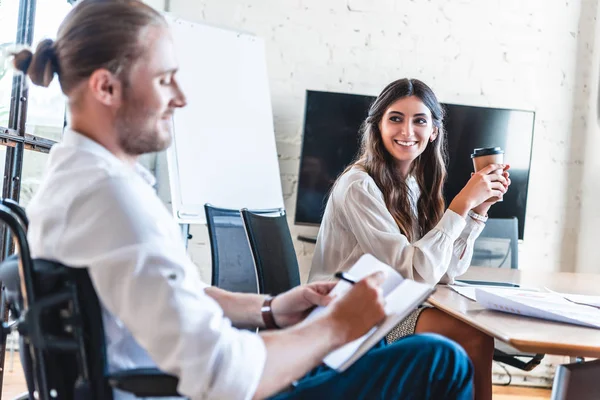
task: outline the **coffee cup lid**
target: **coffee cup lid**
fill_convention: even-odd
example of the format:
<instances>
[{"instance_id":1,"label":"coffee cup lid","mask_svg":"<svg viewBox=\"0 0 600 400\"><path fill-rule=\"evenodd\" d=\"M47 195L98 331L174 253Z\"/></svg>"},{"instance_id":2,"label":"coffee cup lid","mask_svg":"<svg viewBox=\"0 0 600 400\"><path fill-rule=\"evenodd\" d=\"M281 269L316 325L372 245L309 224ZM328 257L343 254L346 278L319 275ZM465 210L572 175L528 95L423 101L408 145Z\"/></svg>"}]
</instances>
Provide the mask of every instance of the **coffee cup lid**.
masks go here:
<instances>
[{"instance_id":1,"label":"coffee cup lid","mask_svg":"<svg viewBox=\"0 0 600 400\"><path fill-rule=\"evenodd\" d=\"M504 151L499 147L489 147L487 148L478 148L473 150L475 151L471 154L471 158L473 158L483 156L493 155L500 154L504 154Z\"/></svg>"}]
</instances>

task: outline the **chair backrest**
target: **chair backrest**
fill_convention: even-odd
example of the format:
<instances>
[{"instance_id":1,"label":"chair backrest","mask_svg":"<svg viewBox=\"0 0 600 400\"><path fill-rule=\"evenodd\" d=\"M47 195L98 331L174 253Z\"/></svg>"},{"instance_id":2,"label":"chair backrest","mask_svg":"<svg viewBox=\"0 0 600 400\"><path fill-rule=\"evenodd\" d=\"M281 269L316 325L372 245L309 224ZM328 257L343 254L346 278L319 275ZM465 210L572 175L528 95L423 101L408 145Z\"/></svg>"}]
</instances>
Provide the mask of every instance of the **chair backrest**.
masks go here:
<instances>
[{"instance_id":1,"label":"chair backrest","mask_svg":"<svg viewBox=\"0 0 600 400\"><path fill-rule=\"evenodd\" d=\"M47 400L58 398L81 399L112 399L112 391L105 379L106 367L104 349L104 334L100 304L86 269L70 268L49 260L32 260L25 232L26 219L0 203L0 221L8 225L16 241L18 252L18 263L12 256L0 265L0 274L4 284L14 292L16 288L20 288L20 295L12 299L14 308L19 316L18 325L23 363L30 396L37 392L36 399ZM19 269L18 273L13 272L14 268Z\"/></svg>"},{"instance_id":2,"label":"chair backrest","mask_svg":"<svg viewBox=\"0 0 600 400\"><path fill-rule=\"evenodd\" d=\"M229 291L249 293L258 293L258 278L251 251L241 214L239 210L220 208L205 203L205 210L210 241L212 261L212 285ZM252 210L258 214L271 213L278 210Z\"/></svg>"},{"instance_id":3,"label":"chair backrest","mask_svg":"<svg viewBox=\"0 0 600 400\"><path fill-rule=\"evenodd\" d=\"M210 239L212 262L212 285L228 291L250 293L258 293L257 275L245 231L241 215L238 210L219 208L206 204L205 209L208 230Z\"/></svg>"},{"instance_id":4,"label":"chair backrest","mask_svg":"<svg viewBox=\"0 0 600 400\"><path fill-rule=\"evenodd\" d=\"M498 268L518 268L518 221L516 217L511 218L489 218L479 238L475 241L474 252L471 265L495 267Z\"/></svg>"},{"instance_id":5,"label":"chair backrest","mask_svg":"<svg viewBox=\"0 0 600 400\"><path fill-rule=\"evenodd\" d=\"M38 300L30 306L25 315L33 315L30 324L39 324L39 329L33 329L34 333L24 337L25 341L33 350L40 349L45 353L46 368L36 372L45 376L49 393L56 389L59 398L63 398L60 393L65 393L64 398L85 399L112 399L112 390L105 378L107 373L104 329L100 303L86 268L71 268L56 262L40 259L33 259ZM32 360L35 375L36 362ZM42 376L37 376L37 382L41 380ZM25 326L29 325L26 317Z\"/></svg>"},{"instance_id":6,"label":"chair backrest","mask_svg":"<svg viewBox=\"0 0 600 400\"><path fill-rule=\"evenodd\" d=\"M288 290L300 284L300 278L297 258L287 220L285 211L281 210L276 213L263 215L245 209L241 211L258 276L259 287L260 293L276 295Z\"/></svg>"}]
</instances>

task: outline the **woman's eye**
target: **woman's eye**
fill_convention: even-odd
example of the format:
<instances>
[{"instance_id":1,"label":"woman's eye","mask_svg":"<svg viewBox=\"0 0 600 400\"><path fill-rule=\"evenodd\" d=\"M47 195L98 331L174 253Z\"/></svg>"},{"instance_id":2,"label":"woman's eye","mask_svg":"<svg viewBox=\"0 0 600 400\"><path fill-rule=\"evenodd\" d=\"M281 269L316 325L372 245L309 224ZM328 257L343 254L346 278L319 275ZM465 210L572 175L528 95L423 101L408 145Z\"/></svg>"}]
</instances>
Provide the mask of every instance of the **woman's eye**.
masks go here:
<instances>
[{"instance_id":1,"label":"woman's eye","mask_svg":"<svg viewBox=\"0 0 600 400\"><path fill-rule=\"evenodd\" d=\"M401 122L401 118L397 116L393 116L389 118L390 121L395 122Z\"/></svg>"},{"instance_id":2,"label":"woman's eye","mask_svg":"<svg viewBox=\"0 0 600 400\"><path fill-rule=\"evenodd\" d=\"M423 118L419 118L414 121L418 124L426 125L427 124L427 120Z\"/></svg>"}]
</instances>

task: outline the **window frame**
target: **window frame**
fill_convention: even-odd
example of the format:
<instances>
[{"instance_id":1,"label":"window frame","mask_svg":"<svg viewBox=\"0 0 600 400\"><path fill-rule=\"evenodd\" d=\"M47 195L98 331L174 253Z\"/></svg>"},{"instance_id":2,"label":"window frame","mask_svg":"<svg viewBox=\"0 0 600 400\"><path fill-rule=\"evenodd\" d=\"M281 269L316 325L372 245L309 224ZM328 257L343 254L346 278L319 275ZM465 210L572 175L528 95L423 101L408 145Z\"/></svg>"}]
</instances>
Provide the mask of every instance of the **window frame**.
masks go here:
<instances>
[{"instance_id":1,"label":"window frame","mask_svg":"<svg viewBox=\"0 0 600 400\"><path fill-rule=\"evenodd\" d=\"M6 146L5 172L3 178L2 197L19 201L20 197L24 154L25 150L48 153L56 141L27 133L26 128L29 90L26 78L23 74L13 74L9 111L8 126L0 126L0 146ZM19 4L17 30L15 44L32 47L37 0L19 0ZM6 227L2 226L0 230L0 260L3 260L14 251L12 239ZM0 352L0 395L1 396L4 375L5 347L1 347ZM2 316L5 322L8 318L8 310L4 310L6 314ZM72 5L76 0L64 0ZM66 114L63 125L63 132L66 125Z\"/></svg>"}]
</instances>

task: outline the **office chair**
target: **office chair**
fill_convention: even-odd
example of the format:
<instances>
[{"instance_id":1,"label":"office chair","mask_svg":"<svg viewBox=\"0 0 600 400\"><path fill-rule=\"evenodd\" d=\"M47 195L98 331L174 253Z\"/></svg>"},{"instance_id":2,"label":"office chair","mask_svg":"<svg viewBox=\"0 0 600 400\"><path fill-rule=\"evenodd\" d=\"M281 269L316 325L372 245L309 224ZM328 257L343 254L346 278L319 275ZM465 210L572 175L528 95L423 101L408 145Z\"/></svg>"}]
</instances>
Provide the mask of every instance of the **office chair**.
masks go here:
<instances>
[{"instance_id":1,"label":"office chair","mask_svg":"<svg viewBox=\"0 0 600 400\"><path fill-rule=\"evenodd\" d=\"M1 331L4 344L7 336L16 326L20 334L21 346L20 351L26 360L23 364L29 393L28 397L40 400L61 399L79 399L97 400L112 399L114 388L142 397L177 397L178 379L153 368L146 368L120 371L113 374L107 374L104 331L101 307L86 268L71 268L49 260L31 258L26 235L27 220L24 211L16 209L14 205L7 207L7 201L2 201L0 205L0 221L7 225L14 238L18 254L9 257L0 264L0 278L6 286L7 303L17 318L13 326L3 322Z\"/></svg>"},{"instance_id":2,"label":"office chair","mask_svg":"<svg viewBox=\"0 0 600 400\"><path fill-rule=\"evenodd\" d=\"M280 210L276 213L268 215L261 215L243 208L241 211L252 254L258 275L260 293L276 295L286 291L300 284L298 263L292 239L284 210Z\"/></svg>"},{"instance_id":3,"label":"office chair","mask_svg":"<svg viewBox=\"0 0 600 400\"><path fill-rule=\"evenodd\" d=\"M475 242L471 265L500 268L509 268L518 269L518 221L516 217L511 218L489 218L484 228L479 237Z\"/></svg>"},{"instance_id":4,"label":"office chair","mask_svg":"<svg viewBox=\"0 0 600 400\"><path fill-rule=\"evenodd\" d=\"M208 203L204 205L211 247L212 265L212 272L211 285L233 292L254 293L259 293L257 274L241 214L239 210L214 207ZM267 214L277 212L277 209L253 210L256 214Z\"/></svg>"}]
</instances>

